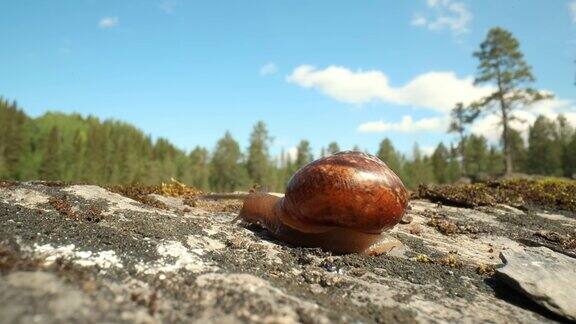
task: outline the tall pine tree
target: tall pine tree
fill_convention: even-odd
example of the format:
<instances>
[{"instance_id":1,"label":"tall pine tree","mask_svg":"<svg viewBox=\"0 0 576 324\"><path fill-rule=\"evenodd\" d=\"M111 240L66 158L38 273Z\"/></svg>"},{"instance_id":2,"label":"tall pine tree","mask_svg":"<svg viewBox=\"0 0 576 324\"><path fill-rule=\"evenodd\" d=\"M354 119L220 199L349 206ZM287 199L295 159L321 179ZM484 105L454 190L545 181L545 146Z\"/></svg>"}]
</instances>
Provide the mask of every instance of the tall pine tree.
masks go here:
<instances>
[{"instance_id":1,"label":"tall pine tree","mask_svg":"<svg viewBox=\"0 0 576 324\"><path fill-rule=\"evenodd\" d=\"M247 171L250 178L253 183L266 187L270 185L270 175L269 171L270 167L269 146L272 140L268 133L265 123L260 121L255 124L252 132L250 136L250 142L248 150L248 155L246 165Z\"/></svg>"},{"instance_id":2,"label":"tall pine tree","mask_svg":"<svg viewBox=\"0 0 576 324\"><path fill-rule=\"evenodd\" d=\"M510 122L515 118L512 114L514 110L549 96L524 85L527 85L535 80L530 67L525 61L519 47L519 43L510 32L498 27L490 29L485 39L480 45L480 49L473 54L479 61L477 75L475 79L475 84L483 84L488 83L495 86L494 92L470 105L473 111L494 110L498 112L503 129L501 137L504 149L505 173L510 175L513 171L513 162L510 144Z\"/></svg>"}]
</instances>

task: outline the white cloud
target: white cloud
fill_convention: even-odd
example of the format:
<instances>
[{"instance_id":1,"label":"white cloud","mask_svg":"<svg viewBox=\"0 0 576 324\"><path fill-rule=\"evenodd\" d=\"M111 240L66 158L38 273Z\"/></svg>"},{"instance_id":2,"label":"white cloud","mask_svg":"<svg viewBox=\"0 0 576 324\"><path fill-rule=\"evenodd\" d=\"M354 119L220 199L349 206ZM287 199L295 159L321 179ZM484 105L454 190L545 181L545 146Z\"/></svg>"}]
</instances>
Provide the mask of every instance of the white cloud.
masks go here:
<instances>
[{"instance_id":1,"label":"white cloud","mask_svg":"<svg viewBox=\"0 0 576 324\"><path fill-rule=\"evenodd\" d=\"M419 27L425 27L431 30L437 30L450 29L455 35L459 35L468 32L470 23L472 19L472 14L466 7L463 2L448 0L427 0L427 5L430 9L431 13L427 17L421 13L416 13L411 20L411 25Z\"/></svg>"},{"instance_id":2,"label":"white cloud","mask_svg":"<svg viewBox=\"0 0 576 324\"><path fill-rule=\"evenodd\" d=\"M394 132L409 133L427 131L445 132L447 128L447 118L443 117L434 117L424 118L414 121L411 116L405 115L400 122L386 122L382 121L368 122L361 124L358 128L359 132L367 133L374 132L378 133L387 132Z\"/></svg>"},{"instance_id":3,"label":"white cloud","mask_svg":"<svg viewBox=\"0 0 576 324\"><path fill-rule=\"evenodd\" d=\"M401 87L394 87L389 84L388 78L383 72L375 70L365 71L353 71L344 67L330 66L323 70L319 70L309 65L301 65L294 70L292 74L287 77L287 81L301 86L305 88L315 88L324 94L337 100L348 103L359 104L376 101L431 109L442 112L450 111L457 102L469 103L490 93L491 88L474 86L472 76L458 78L454 72L428 72L417 76Z\"/></svg>"},{"instance_id":4,"label":"white cloud","mask_svg":"<svg viewBox=\"0 0 576 324\"><path fill-rule=\"evenodd\" d=\"M259 71L260 75L264 76L271 75L277 73L278 69L278 68L275 63L269 62L261 67Z\"/></svg>"},{"instance_id":5,"label":"white cloud","mask_svg":"<svg viewBox=\"0 0 576 324\"><path fill-rule=\"evenodd\" d=\"M99 21L98 26L103 29L108 29L116 27L119 23L119 18L117 17L104 17Z\"/></svg>"},{"instance_id":6,"label":"white cloud","mask_svg":"<svg viewBox=\"0 0 576 324\"><path fill-rule=\"evenodd\" d=\"M569 3L568 6L572 20L573 23L576 23L576 1L573 1Z\"/></svg>"}]
</instances>

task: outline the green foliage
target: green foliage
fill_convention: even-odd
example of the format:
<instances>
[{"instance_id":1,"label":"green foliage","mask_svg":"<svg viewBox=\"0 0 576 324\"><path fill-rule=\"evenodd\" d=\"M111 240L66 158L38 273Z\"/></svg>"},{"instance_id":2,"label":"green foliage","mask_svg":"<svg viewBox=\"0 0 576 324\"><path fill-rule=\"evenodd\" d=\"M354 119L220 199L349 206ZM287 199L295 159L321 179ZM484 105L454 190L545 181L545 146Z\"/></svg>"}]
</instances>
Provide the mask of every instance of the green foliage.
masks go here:
<instances>
[{"instance_id":1,"label":"green foliage","mask_svg":"<svg viewBox=\"0 0 576 324\"><path fill-rule=\"evenodd\" d=\"M246 164L247 171L250 178L253 183L261 185L270 184L270 175L269 171L270 167L269 146L272 140L267 131L266 126L263 121L258 121L254 127L250 139L250 144L248 150L248 156Z\"/></svg>"},{"instance_id":2,"label":"green foliage","mask_svg":"<svg viewBox=\"0 0 576 324\"><path fill-rule=\"evenodd\" d=\"M558 140L556 130L556 126L554 122L543 116L539 116L529 130L528 153L528 158L527 167L529 172L546 175L553 175L558 176L563 174L562 165L562 146L558 144Z\"/></svg>"},{"instance_id":3,"label":"green foliage","mask_svg":"<svg viewBox=\"0 0 576 324\"><path fill-rule=\"evenodd\" d=\"M501 153L495 145L490 147L488 154L486 166L486 171L487 175L493 176L497 176L502 174L504 169L503 168L503 157ZM514 165L520 165L519 163Z\"/></svg>"},{"instance_id":4,"label":"green foliage","mask_svg":"<svg viewBox=\"0 0 576 324\"><path fill-rule=\"evenodd\" d=\"M570 150L571 139L575 133L574 127L571 125L569 123L565 116L561 114L557 117L556 121L557 127L557 145L561 146L562 155L563 175L569 177L574 174L574 167L575 167L573 159L574 156Z\"/></svg>"},{"instance_id":5,"label":"green foliage","mask_svg":"<svg viewBox=\"0 0 576 324\"><path fill-rule=\"evenodd\" d=\"M449 153L443 143L440 143L432 154L431 161L436 183L447 183L450 177L448 171Z\"/></svg>"},{"instance_id":6,"label":"green foliage","mask_svg":"<svg viewBox=\"0 0 576 324\"><path fill-rule=\"evenodd\" d=\"M566 148L566 154L564 167L565 173L566 174L571 177L575 179L576 179L576 132L574 132L571 137L571 139Z\"/></svg>"},{"instance_id":7,"label":"green foliage","mask_svg":"<svg viewBox=\"0 0 576 324\"><path fill-rule=\"evenodd\" d=\"M447 171L446 170L447 175L447 179L448 183L452 183L456 181L461 177L462 173L461 167L462 163L459 160L460 152L455 148L451 146L449 153Z\"/></svg>"},{"instance_id":8,"label":"green foliage","mask_svg":"<svg viewBox=\"0 0 576 324\"><path fill-rule=\"evenodd\" d=\"M488 154L488 147L486 139L484 137L473 135L469 135L466 139L464 143L465 160L464 161L465 169L467 173L466 175L474 179L478 179L482 178L487 174Z\"/></svg>"},{"instance_id":9,"label":"green foliage","mask_svg":"<svg viewBox=\"0 0 576 324\"><path fill-rule=\"evenodd\" d=\"M491 110L496 109L499 113L503 127L502 140L504 149L505 171L507 175L513 172L513 161L510 145L509 122L515 118L511 115L513 110L550 96L524 85L533 82L535 79L531 72L531 68L525 61L519 47L519 43L511 33L499 27L491 28L485 40L480 45L480 49L473 54L479 61L475 84L489 83L497 87L494 92L476 102L471 104L470 109L474 112L478 113L484 110Z\"/></svg>"},{"instance_id":10,"label":"green foliage","mask_svg":"<svg viewBox=\"0 0 576 324\"><path fill-rule=\"evenodd\" d=\"M433 168L430 157L423 156L421 152L417 143L413 147L413 159L404 163L403 168L403 179L404 184L410 188L416 188L419 184L433 183L435 182Z\"/></svg>"},{"instance_id":11,"label":"green foliage","mask_svg":"<svg viewBox=\"0 0 576 324\"><path fill-rule=\"evenodd\" d=\"M243 166L242 159L242 154L238 142L237 143L228 131L227 131L222 139L219 140L214 151L210 166L210 186L213 190L230 192L244 188L245 190L248 182L248 175L246 170Z\"/></svg>"},{"instance_id":12,"label":"green foliage","mask_svg":"<svg viewBox=\"0 0 576 324\"><path fill-rule=\"evenodd\" d=\"M341 151L341 150L337 142L332 141L334 142L329 143L327 148L326 153L329 155L334 154Z\"/></svg>"},{"instance_id":13,"label":"green foliage","mask_svg":"<svg viewBox=\"0 0 576 324\"><path fill-rule=\"evenodd\" d=\"M18 107L16 102L9 103L7 100L0 98L0 139L2 139L0 146L1 154L3 158L4 172L8 178L17 179L24 179L24 171L20 166L23 159L29 155L29 145L31 132L29 132L30 120Z\"/></svg>"},{"instance_id":14,"label":"green foliage","mask_svg":"<svg viewBox=\"0 0 576 324\"><path fill-rule=\"evenodd\" d=\"M59 180L61 176L62 172L61 167L61 137L57 126L53 126L43 146L44 150L42 158L42 162L40 167L39 174L40 179L45 180Z\"/></svg>"},{"instance_id":15,"label":"green foliage","mask_svg":"<svg viewBox=\"0 0 576 324\"><path fill-rule=\"evenodd\" d=\"M194 187L204 191L209 191L209 154L207 149L199 146L198 146L193 149L189 155L189 168L188 177L183 179L186 182L190 184Z\"/></svg>"},{"instance_id":16,"label":"green foliage","mask_svg":"<svg viewBox=\"0 0 576 324\"><path fill-rule=\"evenodd\" d=\"M307 164L313 160L313 156L310 145L309 141L305 140L301 140L297 147L297 151L295 163L292 167L296 170L302 167Z\"/></svg>"},{"instance_id":17,"label":"green foliage","mask_svg":"<svg viewBox=\"0 0 576 324\"><path fill-rule=\"evenodd\" d=\"M401 160L400 155L395 149L391 141L387 138L386 138L380 142L379 148L377 153L377 157L383 161L396 173L400 175L402 170L401 169Z\"/></svg>"},{"instance_id":18,"label":"green foliage","mask_svg":"<svg viewBox=\"0 0 576 324\"><path fill-rule=\"evenodd\" d=\"M521 172L526 172L527 154L527 149L523 139L521 135L517 130L510 128L509 131L509 141L511 157L516 170L516 171ZM503 156L499 160L503 161Z\"/></svg>"}]
</instances>

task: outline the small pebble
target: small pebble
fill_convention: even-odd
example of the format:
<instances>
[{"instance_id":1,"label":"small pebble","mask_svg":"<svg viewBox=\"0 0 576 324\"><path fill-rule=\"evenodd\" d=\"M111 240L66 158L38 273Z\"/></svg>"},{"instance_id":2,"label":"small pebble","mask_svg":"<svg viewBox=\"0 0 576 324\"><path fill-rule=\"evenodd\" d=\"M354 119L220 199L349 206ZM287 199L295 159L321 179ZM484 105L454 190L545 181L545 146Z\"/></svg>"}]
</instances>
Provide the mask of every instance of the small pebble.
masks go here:
<instances>
[{"instance_id":1,"label":"small pebble","mask_svg":"<svg viewBox=\"0 0 576 324\"><path fill-rule=\"evenodd\" d=\"M321 265L326 271L330 272L334 272L338 270L337 266L332 263L325 263Z\"/></svg>"},{"instance_id":2,"label":"small pebble","mask_svg":"<svg viewBox=\"0 0 576 324\"><path fill-rule=\"evenodd\" d=\"M400 221L401 224L408 224L412 222L413 218L413 216L409 214L405 214L401 220Z\"/></svg>"}]
</instances>

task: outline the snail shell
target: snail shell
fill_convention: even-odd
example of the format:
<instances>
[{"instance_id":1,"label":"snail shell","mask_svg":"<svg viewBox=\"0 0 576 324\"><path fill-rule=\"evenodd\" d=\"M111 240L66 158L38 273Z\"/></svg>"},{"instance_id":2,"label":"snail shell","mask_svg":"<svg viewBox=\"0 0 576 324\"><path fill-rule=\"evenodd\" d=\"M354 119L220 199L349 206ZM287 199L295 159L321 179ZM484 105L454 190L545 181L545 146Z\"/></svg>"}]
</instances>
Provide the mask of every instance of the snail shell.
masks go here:
<instances>
[{"instance_id":1,"label":"snail shell","mask_svg":"<svg viewBox=\"0 0 576 324\"><path fill-rule=\"evenodd\" d=\"M345 151L309 163L295 173L288 183L285 196L281 198L262 193L250 194L245 201L239 217L250 223L255 223L267 229L279 239L297 245L316 247L335 252L360 252L372 254L382 253L391 243L390 238L379 234L392 227L401 220L408 202L408 193L398 176L383 162L376 157L361 152Z\"/></svg>"}]
</instances>

